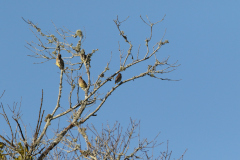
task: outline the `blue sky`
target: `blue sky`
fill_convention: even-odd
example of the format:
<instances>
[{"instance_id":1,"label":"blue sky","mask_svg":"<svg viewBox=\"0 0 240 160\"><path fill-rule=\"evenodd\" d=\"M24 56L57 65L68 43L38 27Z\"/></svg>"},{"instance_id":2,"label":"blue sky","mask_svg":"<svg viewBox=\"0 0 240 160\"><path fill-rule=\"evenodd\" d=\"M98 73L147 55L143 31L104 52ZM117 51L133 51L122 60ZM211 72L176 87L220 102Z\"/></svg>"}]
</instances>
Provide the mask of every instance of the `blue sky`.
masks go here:
<instances>
[{"instance_id":1,"label":"blue sky","mask_svg":"<svg viewBox=\"0 0 240 160\"><path fill-rule=\"evenodd\" d=\"M160 21L166 13L165 20L153 27L153 37L151 45L160 40L166 28L167 30L165 37L170 43L162 47L158 54L160 60L170 56L170 62L178 61L181 66L174 72L162 75L163 78L182 79L181 81L162 81L148 77L142 78L126 84L117 89L98 113L98 117L94 117L88 122L97 126L118 121L125 127L130 123L130 118L141 121L141 137L153 138L160 131L159 142L165 142L169 139L169 149L173 150L173 158L179 158L184 151L188 149L184 159L194 160L211 159L235 159L239 157L240 139L240 131L239 127L240 121L240 105L239 64L240 22L239 1L235 0L221 1L214 0L210 1L181 1L175 0L167 1L145 0L99 1L88 1L76 0L72 1L11 1L0 1L0 42L1 66L0 92L6 90L5 94L1 101L7 111L7 105L12 106L13 102L20 102L24 121L28 127L36 124L42 89L44 90L44 105L45 113L51 113L56 106L59 80L59 70L55 65L54 60L41 64L32 64L41 60L26 56L33 54L26 47L26 41L37 41L25 22L21 18L29 19L39 26L42 30L54 33L53 21L58 28L65 27L73 31L81 29L86 31L86 39L83 45L86 51L90 52L94 49L100 49L93 59L92 75L96 77L104 68L110 57L111 51L113 55L109 75L119 69L119 62L118 41L126 53L128 47L121 38L113 21L118 15L123 21L127 16L131 17L121 26L134 46L132 52L136 55L140 43L141 51L140 56L144 56L146 50L144 41L149 35L150 30L138 17L147 15L152 22ZM123 80L146 70L147 63L138 68L123 72ZM63 95L68 96L69 88L64 81L66 87L63 87ZM61 100L63 108L65 103L67 107L67 98ZM110 84L104 91L108 91L115 84ZM6 125L0 126L1 134L5 129Z\"/></svg>"}]
</instances>

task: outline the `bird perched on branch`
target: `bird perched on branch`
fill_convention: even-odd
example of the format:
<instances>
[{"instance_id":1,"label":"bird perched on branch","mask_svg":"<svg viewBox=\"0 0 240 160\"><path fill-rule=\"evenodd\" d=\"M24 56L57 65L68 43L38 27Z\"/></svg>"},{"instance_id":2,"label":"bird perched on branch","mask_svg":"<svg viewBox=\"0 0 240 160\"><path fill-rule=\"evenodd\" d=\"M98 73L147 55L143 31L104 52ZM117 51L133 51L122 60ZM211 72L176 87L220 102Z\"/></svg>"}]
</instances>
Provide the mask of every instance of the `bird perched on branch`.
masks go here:
<instances>
[{"instance_id":1,"label":"bird perched on branch","mask_svg":"<svg viewBox=\"0 0 240 160\"><path fill-rule=\"evenodd\" d=\"M60 55L59 53L56 59L56 65L62 70L64 70L64 62L61 57L61 53Z\"/></svg>"},{"instance_id":2,"label":"bird perched on branch","mask_svg":"<svg viewBox=\"0 0 240 160\"><path fill-rule=\"evenodd\" d=\"M86 87L87 89L87 84L86 83L82 78L82 76L80 76L78 82L80 87L85 91Z\"/></svg>"},{"instance_id":3,"label":"bird perched on branch","mask_svg":"<svg viewBox=\"0 0 240 160\"><path fill-rule=\"evenodd\" d=\"M86 59L85 50L83 48L80 53L80 57L82 62L84 62Z\"/></svg>"},{"instance_id":4,"label":"bird perched on branch","mask_svg":"<svg viewBox=\"0 0 240 160\"><path fill-rule=\"evenodd\" d=\"M0 149L4 148L6 145L5 143L1 142L0 143ZM89 141L89 143L90 143L90 142Z\"/></svg>"},{"instance_id":5,"label":"bird perched on branch","mask_svg":"<svg viewBox=\"0 0 240 160\"><path fill-rule=\"evenodd\" d=\"M90 150L80 150L80 152L84 157L93 156L93 155Z\"/></svg>"},{"instance_id":6,"label":"bird perched on branch","mask_svg":"<svg viewBox=\"0 0 240 160\"><path fill-rule=\"evenodd\" d=\"M45 120L43 121L47 122L47 120L53 117L51 114L48 114L45 118Z\"/></svg>"},{"instance_id":7,"label":"bird perched on branch","mask_svg":"<svg viewBox=\"0 0 240 160\"><path fill-rule=\"evenodd\" d=\"M115 80L115 84L121 81L122 77L121 73L118 73L118 74Z\"/></svg>"}]
</instances>

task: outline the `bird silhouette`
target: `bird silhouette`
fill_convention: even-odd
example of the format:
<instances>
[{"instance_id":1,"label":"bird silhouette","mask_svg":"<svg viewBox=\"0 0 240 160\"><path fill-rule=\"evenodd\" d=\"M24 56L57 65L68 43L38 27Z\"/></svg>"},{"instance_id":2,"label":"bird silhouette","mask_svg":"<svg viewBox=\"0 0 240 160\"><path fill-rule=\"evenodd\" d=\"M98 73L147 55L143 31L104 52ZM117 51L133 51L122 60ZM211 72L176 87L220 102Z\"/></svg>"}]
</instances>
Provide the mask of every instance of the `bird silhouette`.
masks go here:
<instances>
[{"instance_id":1,"label":"bird silhouette","mask_svg":"<svg viewBox=\"0 0 240 160\"><path fill-rule=\"evenodd\" d=\"M121 73L118 73L118 74L115 80L115 84L121 81L122 77Z\"/></svg>"}]
</instances>

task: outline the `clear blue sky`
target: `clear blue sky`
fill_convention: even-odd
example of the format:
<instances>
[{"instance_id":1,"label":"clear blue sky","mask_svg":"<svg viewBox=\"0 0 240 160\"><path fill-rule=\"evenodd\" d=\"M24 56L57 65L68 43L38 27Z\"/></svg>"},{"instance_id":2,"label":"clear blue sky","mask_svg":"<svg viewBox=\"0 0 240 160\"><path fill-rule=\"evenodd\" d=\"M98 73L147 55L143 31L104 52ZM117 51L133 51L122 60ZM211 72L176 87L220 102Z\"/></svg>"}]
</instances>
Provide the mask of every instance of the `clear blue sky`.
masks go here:
<instances>
[{"instance_id":1,"label":"clear blue sky","mask_svg":"<svg viewBox=\"0 0 240 160\"><path fill-rule=\"evenodd\" d=\"M125 45L113 21L118 14L120 20L130 16L127 22L123 24L122 28L134 45L132 53L136 55L140 43L142 47L141 57L145 54L144 41L149 35L149 30L139 17L147 15L153 23L159 20L166 14L165 20L154 28L153 32L154 36L152 41L157 42L162 36L166 28L167 30L165 37L170 43L162 48L159 53L158 58L163 59L170 55L170 62L178 61L181 66L175 71L169 74L162 75L162 78L183 79L177 82L162 81L148 77L136 80L120 87L112 95L107 102L94 118L88 122L97 125L118 122L127 127L130 118L141 121L141 137L153 138L160 131L159 143L169 141L169 149L173 150L173 157L178 159L187 148L184 160L223 159L235 159L239 158L240 138L240 99L240 84L239 67L240 51L239 47L240 41L240 14L239 9L240 1L235 0L189 1L191 0L181 1L175 0L167 1L151 0L93 1L75 0L71 1L0 1L0 43L1 65L0 92L6 90L5 94L1 101L6 109L8 103L11 107L14 102L22 102L23 122L33 127L36 123L41 95L41 89L44 89L44 108L48 114L56 107L59 79L59 70L55 65L53 60L43 64L32 64L41 60L27 57L32 54L25 46L27 41L37 41L28 26L20 17L36 22L42 30L54 33L53 21L57 27L65 27L73 31L81 29L86 31L86 39L83 45L87 53L96 48L100 49L93 59L96 70L92 73L95 78L109 60L111 51L113 55L110 73L114 72L119 69L119 63L118 40L125 51L129 48L124 48ZM139 68L123 74L123 80L139 73ZM68 95L69 87L63 87L63 94ZM1 124L0 130L1 134L6 126ZM61 101L64 108L64 103L68 104L67 99ZM146 71L145 63L141 71Z\"/></svg>"}]
</instances>

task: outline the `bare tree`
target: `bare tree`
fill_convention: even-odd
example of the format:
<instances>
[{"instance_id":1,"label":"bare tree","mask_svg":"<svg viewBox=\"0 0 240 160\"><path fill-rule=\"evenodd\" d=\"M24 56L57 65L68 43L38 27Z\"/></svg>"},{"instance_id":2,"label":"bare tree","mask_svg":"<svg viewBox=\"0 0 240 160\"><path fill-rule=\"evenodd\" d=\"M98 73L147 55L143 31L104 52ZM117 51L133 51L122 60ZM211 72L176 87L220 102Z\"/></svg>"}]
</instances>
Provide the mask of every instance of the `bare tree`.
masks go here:
<instances>
[{"instance_id":1,"label":"bare tree","mask_svg":"<svg viewBox=\"0 0 240 160\"><path fill-rule=\"evenodd\" d=\"M116 71L110 71L111 56L109 56L109 61L99 75L97 75L97 79L93 80L91 74L91 59L99 49L93 49L91 53L86 54L82 44L84 43L85 37L81 29L74 32L67 29L58 28L54 25L56 30L56 34L45 33L41 29L31 21L22 19L34 29L32 31L39 42L28 42L28 49L35 53L30 57L41 58L43 64L47 61L56 60L56 64L60 70L59 91L56 106L51 113L47 114L44 120L43 99L43 90L38 117L38 121L32 136L28 137L26 133L27 129L24 125L25 134L23 128L20 124L21 116L20 111L17 111L16 105L11 108L13 119L16 123L17 127L14 131L2 104L1 103L2 112L1 114L7 123L12 136L0 135L2 141L0 145L1 150L0 155L1 158L17 159L81 159L111 159L115 160L126 159L170 159L171 155L168 149L157 156L152 155L149 149L153 149L162 144L156 142L156 138L150 141L146 139L140 140L140 132L136 133L136 130L139 126L139 122L131 120L129 128L124 132L118 122L112 127L103 128L100 133L93 125L89 127L87 121L98 112L111 94L119 87L133 80L147 76L161 80L173 81L172 79L159 77L159 75L172 72L178 67L177 62L169 64L169 56L163 60L157 59L157 54L161 47L170 42L164 39L164 35L150 50L149 43L152 39L154 26L164 20L165 15L160 21L153 23L146 16L147 22L140 16L143 22L150 27L150 35L145 41L146 52L143 57L139 50L137 53L132 53L133 46L125 32L120 27L127 18L121 22L117 17L114 21L121 37L129 46L126 56L120 50L120 69ZM132 67L149 59L155 59L155 64L149 64L146 70L137 75L133 74L131 78L125 79L122 72ZM66 114L68 117L68 125L63 128L58 127L54 129L54 137L49 137L47 132L52 122L58 119L63 119ZM68 97L62 97L63 78L64 76L71 90ZM113 80L115 76L115 85L105 93L101 93L100 89L107 86ZM69 101L69 107L62 107L60 102L62 98ZM134 147L130 146L130 141L138 138L138 145ZM84 98L79 95L79 89L83 89L85 93ZM86 73L87 77L86 82L79 73ZM70 43L68 40L77 39L76 44ZM80 142L82 138L85 142ZM184 159L182 155L179 159Z\"/></svg>"}]
</instances>

